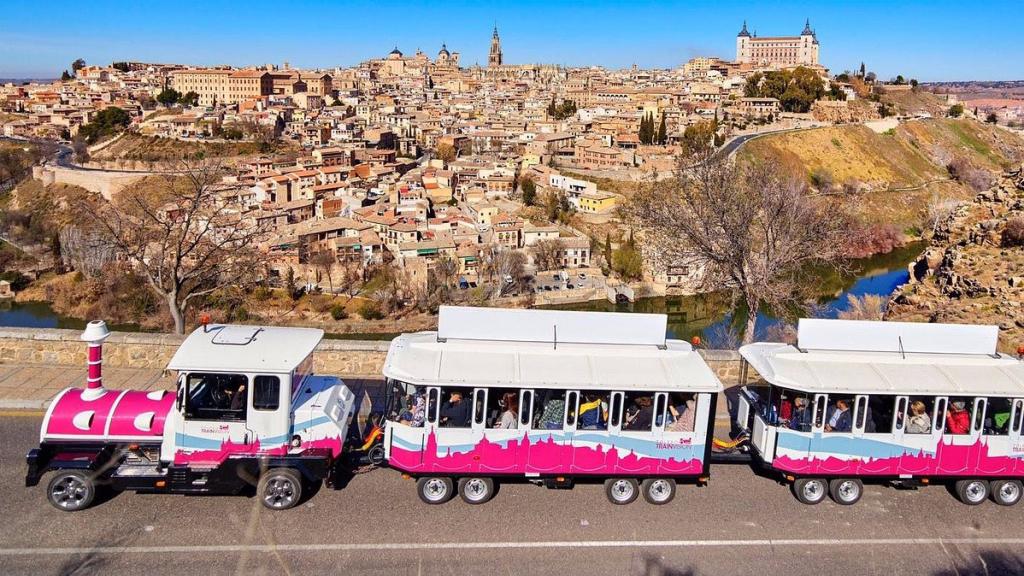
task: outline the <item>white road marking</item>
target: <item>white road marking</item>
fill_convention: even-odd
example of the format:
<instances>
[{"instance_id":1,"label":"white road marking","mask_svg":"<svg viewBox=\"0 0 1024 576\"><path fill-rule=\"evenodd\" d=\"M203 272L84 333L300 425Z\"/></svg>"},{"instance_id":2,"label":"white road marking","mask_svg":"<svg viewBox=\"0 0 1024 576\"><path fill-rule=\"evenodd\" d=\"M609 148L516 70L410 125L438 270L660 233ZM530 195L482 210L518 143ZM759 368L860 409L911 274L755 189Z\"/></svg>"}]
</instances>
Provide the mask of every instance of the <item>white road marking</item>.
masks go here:
<instances>
[{"instance_id":1,"label":"white road marking","mask_svg":"<svg viewBox=\"0 0 1024 576\"><path fill-rule=\"evenodd\" d=\"M508 549L637 548L760 547L798 546L805 547L858 546L862 547L881 546L962 545L985 546L1024 546L1024 538L913 538L891 539L838 539L762 539L740 540L643 540L495 542L378 543L273 544L190 546L122 546L67 548L0 548L0 557L113 554L159 554L305 552L328 551L423 551L461 549Z\"/></svg>"}]
</instances>

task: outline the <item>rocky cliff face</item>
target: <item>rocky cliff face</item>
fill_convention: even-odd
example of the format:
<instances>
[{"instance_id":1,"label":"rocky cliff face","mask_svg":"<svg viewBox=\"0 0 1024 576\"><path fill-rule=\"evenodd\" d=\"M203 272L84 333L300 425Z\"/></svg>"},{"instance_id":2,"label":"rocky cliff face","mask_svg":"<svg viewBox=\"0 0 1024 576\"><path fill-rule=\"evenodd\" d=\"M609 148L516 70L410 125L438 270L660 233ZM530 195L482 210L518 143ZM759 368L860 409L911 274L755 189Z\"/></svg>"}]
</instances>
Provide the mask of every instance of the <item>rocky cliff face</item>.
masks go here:
<instances>
[{"instance_id":1,"label":"rocky cliff face","mask_svg":"<svg viewBox=\"0 0 1024 576\"><path fill-rule=\"evenodd\" d=\"M989 190L979 193L973 200L959 205L945 218L936 225L933 238L918 260L909 265L910 281L894 294L888 305L886 318L893 320L952 323L998 324L1000 328L1000 351L1013 352L1024 343L1024 247L1007 241L1005 231L1010 220L1024 218L1024 164L1018 169L1006 172Z\"/></svg>"}]
</instances>

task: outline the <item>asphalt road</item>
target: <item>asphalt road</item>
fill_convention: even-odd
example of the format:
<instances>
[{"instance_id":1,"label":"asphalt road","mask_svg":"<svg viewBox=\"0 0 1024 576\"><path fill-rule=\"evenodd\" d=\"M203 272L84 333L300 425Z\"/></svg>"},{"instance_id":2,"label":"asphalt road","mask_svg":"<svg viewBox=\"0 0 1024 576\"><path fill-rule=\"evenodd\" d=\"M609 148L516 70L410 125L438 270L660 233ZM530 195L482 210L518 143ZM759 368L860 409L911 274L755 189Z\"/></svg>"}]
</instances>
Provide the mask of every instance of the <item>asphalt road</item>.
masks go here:
<instances>
[{"instance_id":1,"label":"asphalt road","mask_svg":"<svg viewBox=\"0 0 1024 576\"><path fill-rule=\"evenodd\" d=\"M963 506L940 486L910 492L870 485L860 504L846 508L827 502L812 508L797 503L785 487L755 475L745 466L717 466L708 487L681 486L673 503L659 508L639 502L620 508L607 503L600 486L585 485L559 492L525 484L505 484L492 502L474 508L456 499L437 508L419 503L412 483L391 470L381 469L357 475L343 490L322 490L294 511L267 512L253 498L121 494L86 511L68 514L48 506L41 487L23 488L23 455L37 440L39 417L1 413L0 418L0 572L7 574L434 574L630 574L659 575L720 574L836 575L841 574L1018 574L1024 571L1024 508L1003 509L989 502L977 507Z\"/></svg>"}]
</instances>

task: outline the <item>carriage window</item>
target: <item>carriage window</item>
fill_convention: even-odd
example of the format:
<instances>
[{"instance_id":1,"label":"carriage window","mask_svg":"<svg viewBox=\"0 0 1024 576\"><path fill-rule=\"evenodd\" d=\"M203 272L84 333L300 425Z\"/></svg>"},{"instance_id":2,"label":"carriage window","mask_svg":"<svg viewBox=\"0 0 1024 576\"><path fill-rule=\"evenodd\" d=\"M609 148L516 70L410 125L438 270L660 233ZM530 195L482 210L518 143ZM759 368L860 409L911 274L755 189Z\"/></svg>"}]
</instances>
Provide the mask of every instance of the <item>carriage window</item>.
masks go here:
<instances>
[{"instance_id":1,"label":"carriage window","mask_svg":"<svg viewBox=\"0 0 1024 576\"><path fill-rule=\"evenodd\" d=\"M533 390L522 390L522 400L519 409L519 424L521 428L528 428L531 421L531 410L533 398Z\"/></svg>"},{"instance_id":2,"label":"carriage window","mask_svg":"<svg viewBox=\"0 0 1024 576\"><path fill-rule=\"evenodd\" d=\"M905 433L910 434L932 434L933 422L932 416L936 398L928 396L910 396L907 400L907 413L904 426Z\"/></svg>"},{"instance_id":3,"label":"carriage window","mask_svg":"<svg viewBox=\"0 0 1024 576\"><path fill-rule=\"evenodd\" d=\"M892 425L894 431L903 430L906 422L905 417L907 409L907 398L903 397L899 397L896 405L894 421Z\"/></svg>"},{"instance_id":4,"label":"carriage window","mask_svg":"<svg viewBox=\"0 0 1024 576\"><path fill-rule=\"evenodd\" d=\"M519 400L520 394L519 389L503 388L490 388L487 395L486 426L490 428L514 429L518 427L520 412Z\"/></svg>"},{"instance_id":5,"label":"carriage window","mask_svg":"<svg viewBox=\"0 0 1024 576\"><path fill-rule=\"evenodd\" d=\"M866 424L868 419L867 396L858 396L855 400L855 427L860 430L866 430Z\"/></svg>"},{"instance_id":6,"label":"carriage window","mask_svg":"<svg viewBox=\"0 0 1024 576\"><path fill-rule=\"evenodd\" d=\"M453 428L466 428L470 426L472 411L471 388L459 387L443 387L441 391L441 402L439 414L439 422L442 427Z\"/></svg>"},{"instance_id":7,"label":"carriage window","mask_svg":"<svg viewBox=\"0 0 1024 576\"><path fill-rule=\"evenodd\" d=\"M256 410L266 410L270 411L277 410L279 406L280 392L280 381L278 377L274 376L261 375L255 377L253 391L253 408Z\"/></svg>"},{"instance_id":8,"label":"carriage window","mask_svg":"<svg viewBox=\"0 0 1024 576\"><path fill-rule=\"evenodd\" d=\"M945 422L945 434L962 435L969 434L971 429L971 416L974 402L973 398L965 397L950 397L946 405Z\"/></svg>"},{"instance_id":9,"label":"carriage window","mask_svg":"<svg viewBox=\"0 0 1024 576\"><path fill-rule=\"evenodd\" d=\"M624 422L623 429L633 431L650 431L654 422L654 401L652 392L631 392L624 395Z\"/></svg>"},{"instance_id":10,"label":"carriage window","mask_svg":"<svg viewBox=\"0 0 1024 576\"><path fill-rule=\"evenodd\" d=\"M623 394L620 392L612 392L609 414L609 420L612 427L619 427L621 422L622 402Z\"/></svg>"},{"instance_id":11,"label":"carriage window","mask_svg":"<svg viewBox=\"0 0 1024 576\"><path fill-rule=\"evenodd\" d=\"M187 397L185 418L201 420L234 421L245 421L247 388L248 379L245 375L237 374L207 373L189 373L187 379L186 399Z\"/></svg>"},{"instance_id":12,"label":"carriage window","mask_svg":"<svg viewBox=\"0 0 1024 576\"><path fill-rule=\"evenodd\" d=\"M565 410L565 400L566 392L562 390L545 389L543 390L536 390L532 408L533 412L532 419L534 429L559 430L563 428L563 421Z\"/></svg>"},{"instance_id":13,"label":"carriage window","mask_svg":"<svg viewBox=\"0 0 1024 576\"><path fill-rule=\"evenodd\" d=\"M821 429L825 423L825 417L827 405L827 397L824 395L818 395L815 400L814 409L813 429Z\"/></svg>"},{"instance_id":14,"label":"carriage window","mask_svg":"<svg viewBox=\"0 0 1024 576\"><path fill-rule=\"evenodd\" d=\"M990 398L988 402L988 407L987 414L984 421L984 434L989 435L1004 436L1009 434L1012 402L1010 398Z\"/></svg>"},{"instance_id":15,"label":"carriage window","mask_svg":"<svg viewBox=\"0 0 1024 576\"><path fill-rule=\"evenodd\" d=\"M888 434L893 431L894 414L896 405L896 397L884 395L873 395L869 397L867 405L866 421L864 429L865 433L875 433Z\"/></svg>"},{"instance_id":16,"label":"carriage window","mask_svg":"<svg viewBox=\"0 0 1024 576\"><path fill-rule=\"evenodd\" d=\"M487 390L483 389L474 389L474 411L473 422L478 425L483 424L487 413L485 401L487 397Z\"/></svg>"},{"instance_id":17,"label":"carriage window","mask_svg":"<svg viewBox=\"0 0 1024 576\"><path fill-rule=\"evenodd\" d=\"M430 388L428 395L427 421L432 424L436 423L438 419L439 409L438 389L434 388Z\"/></svg>"},{"instance_id":18,"label":"carriage window","mask_svg":"<svg viewBox=\"0 0 1024 576\"><path fill-rule=\"evenodd\" d=\"M693 432L696 414L696 398L694 394L690 393L673 393L669 395L668 412L668 422L666 426L666 430L677 432Z\"/></svg>"},{"instance_id":19,"label":"carriage window","mask_svg":"<svg viewBox=\"0 0 1024 576\"><path fill-rule=\"evenodd\" d=\"M575 426L577 419L577 409L579 392L575 391L568 391L566 398L566 403L567 407L565 419L565 424L568 426Z\"/></svg>"},{"instance_id":20,"label":"carriage window","mask_svg":"<svg viewBox=\"0 0 1024 576\"><path fill-rule=\"evenodd\" d=\"M792 430L805 431L810 431L812 427L813 399L806 393L797 391L787 390L780 407L779 420L779 425L787 427Z\"/></svg>"},{"instance_id":21,"label":"carriage window","mask_svg":"<svg viewBox=\"0 0 1024 576\"><path fill-rule=\"evenodd\" d=\"M972 431L981 431L984 423L987 405L987 399L983 398L978 398L975 403L974 416L972 428Z\"/></svg>"},{"instance_id":22,"label":"carriage window","mask_svg":"<svg viewBox=\"0 0 1024 576\"><path fill-rule=\"evenodd\" d=\"M609 393L604 391L581 391L581 397L578 413L577 428L587 430L607 430L609 417Z\"/></svg>"},{"instance_id":23,"label":"carriage window","mask_svg":"<svg viewBox=\"0 0 1024 576\"><path fill-rule=\"evenodd\" d=\"M848 395L829 395L829 404L825 422L824 431L836 433L847 432L851 432L853 425L853 409L854 401L852 396Z\"/></svg>"},{"instance_id":24,"label":"carriage window","mask_svg":"<svg viewBox=\"0 0 1024 576\"><path fill-rule=\"evenodd\" d=\"M946 426L946 412L948 403L946 398L940 397L935 399L934 419L933 420L932 429L936 431L940 431Z\"/></svg>"},{"instance_id":25,"label":"carriage window","mask_svg":"<svg viewBox=\"0 0 1024 576\"><path fill-rule=\"evenodd\" d=\"M1014 413L1012 425L1012 429L1015 433L1019 433L1021 430L1022 418L1023 420L1022 411L1024 411L1024 401L1017 399L1014 402Z\"/></svg>"},{"instance_id":26,"label":"carriage window","mask_svg":"<svg viewBox=\"0 0 1024 576\"><path fill-rule=\"evenodd\" d=\"M667 394L655 394L655 413L656 417L655 424L655 428L660 428L665 425L667 413Z\"/></svg>"}]
</instances>

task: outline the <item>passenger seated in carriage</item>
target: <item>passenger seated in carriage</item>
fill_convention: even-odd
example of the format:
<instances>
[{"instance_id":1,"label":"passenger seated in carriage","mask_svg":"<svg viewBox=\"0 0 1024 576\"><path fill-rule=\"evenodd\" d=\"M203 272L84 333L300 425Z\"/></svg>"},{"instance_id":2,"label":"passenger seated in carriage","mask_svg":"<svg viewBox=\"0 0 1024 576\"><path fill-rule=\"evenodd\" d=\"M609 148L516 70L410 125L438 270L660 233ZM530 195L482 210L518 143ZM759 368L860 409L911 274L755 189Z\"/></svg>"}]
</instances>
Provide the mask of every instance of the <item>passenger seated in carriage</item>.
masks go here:
<instances>
[{"instance_id":1,"label":"passenger seated in carriage","mask_svg":"<svg viewBox=\"0 0 1024 576\"><path fill-rule=\"evenodd\" d=\"M850 432L852 429L852 416L849 409L849 404L847 400L839 398L836 402L828 418L827 423L824 429L827 432Z\"/></svg>"},{"instance_id":2,"label":"passenger seated in carriage","mask_svg":"<svg viewBox=\"0 0 1024 576\"><path fill-rule=\"evenodd\" d=\"M514 392L509 392L504 394L499 401L499 405L504 408L499 419L494 426L495 429L516 429L518 425L518 394Z\"/></svg>"},{"instance_id":3,"label":"passenger seated in carriage","mask_svg":"<svg viewBox=\"0 0 1024 576\"><path fill-rule=\"evenodd\" d=\"M594 430L607 428L608 414L608 405L599 395L592 393L585 393L584 397L585 403L581 404L579 410L579 427L582 429Z\"/></svg>"},{"instance_id":4,"label":"passenger seated in carriage","mask_svg":"<svg viewBox=\"0 0 1024 576\"><path fill-rule=\"evenodd\" d=\"M910 434L931 434L931 418L926 409L926 405L921 400L917 400L911 403L910 409L911 414L907 423L906 432Z\"/></svg>"},{"instance_id":5,"label":"passenger seated in carriage","mask_svg":"<svg viewBox=\"0 0 1024 576\"><path fill-rule=\"evenodd\" d=\"M794 398L792 411L787 423L789 429L801 431L810 431L812 427L812 411L809 406L806 397L799 397Z\"/></svg>"},{"instance_id":6,"label":"passenger seated in carriage","mask_svg":"<svg viewBox=\"0 0 1024 576\"><path fill-rule=\"evenodd\" d=\"M970 414L966 409L966 404L963 400L950 401L950 408L946 415L946 432L950 434L968 434L970 427Z\"/></svg>"}]
</instances>

